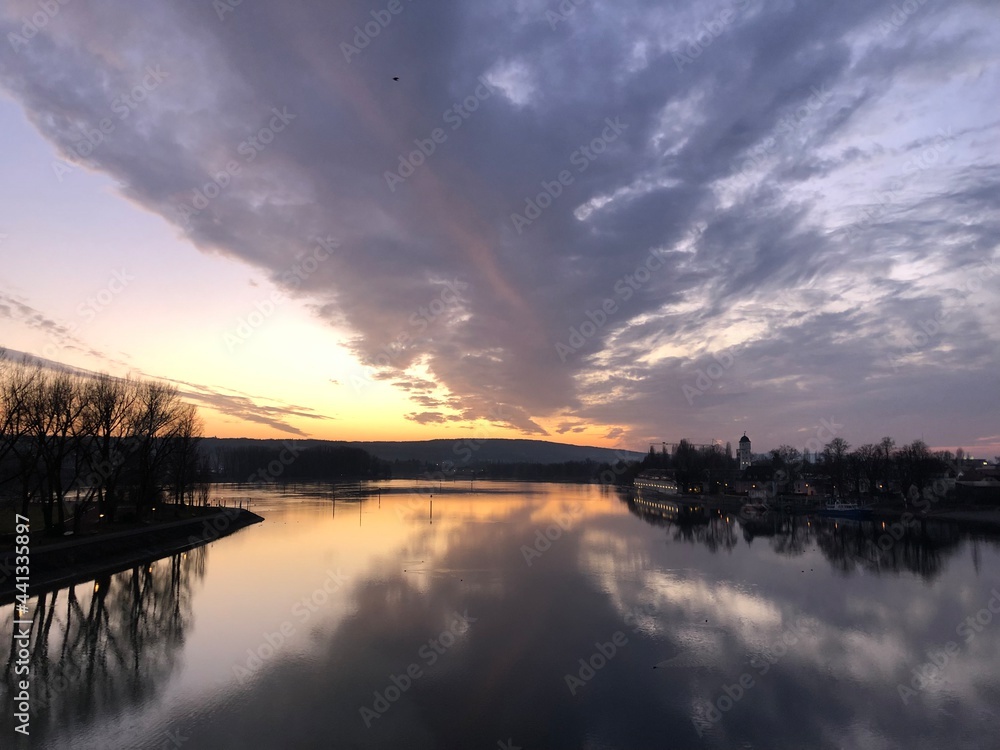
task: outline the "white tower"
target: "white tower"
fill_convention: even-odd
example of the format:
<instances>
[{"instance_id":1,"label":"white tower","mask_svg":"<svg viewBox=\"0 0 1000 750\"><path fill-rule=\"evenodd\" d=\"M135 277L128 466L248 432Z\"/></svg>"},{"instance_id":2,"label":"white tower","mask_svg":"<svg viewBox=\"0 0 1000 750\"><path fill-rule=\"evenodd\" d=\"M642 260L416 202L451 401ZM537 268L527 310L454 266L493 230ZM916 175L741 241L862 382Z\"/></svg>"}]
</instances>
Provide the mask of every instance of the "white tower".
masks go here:
<instances>
[{"instance_id":1,"label":"white tower","mask_svg":"<svg viewBox=\"0 0 1000 750\"><path fill-rule=\"evenodd\" d=\"M751 465L751 442L744 431L744 434L739 441L738 455L740 472L742 471Z\"/></svg>"}]
</instances>

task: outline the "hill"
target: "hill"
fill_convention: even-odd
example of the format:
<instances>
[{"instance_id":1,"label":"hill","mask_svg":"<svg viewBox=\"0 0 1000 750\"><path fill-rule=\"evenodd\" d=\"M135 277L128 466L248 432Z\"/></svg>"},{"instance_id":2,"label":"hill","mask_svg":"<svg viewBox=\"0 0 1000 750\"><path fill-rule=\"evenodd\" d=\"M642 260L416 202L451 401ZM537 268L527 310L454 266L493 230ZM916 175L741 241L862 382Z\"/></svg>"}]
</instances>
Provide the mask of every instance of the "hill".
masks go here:
<instances>
[{"instance_id":1,"label":"hill","mask_svg":"<svg viewBox=\"0 0 1000 750\"><path fill-rule=\"evenodd\" d=\"M274 448L280 450L281 445L292 444L300 448L329 447L361 449L384 461L418 461L424 463L437 464L446 461L467 465L502 463L521 463L550 464L588 460L611 463L617 460L641 460L645 453L597 447L579 446L540 440L522 439L441 439L421 441L362 441L286 440L258 440L246 438L204 438L201 443L202 450L209 456L222 449L250 447Z\"/></svg>"}]
</instances>

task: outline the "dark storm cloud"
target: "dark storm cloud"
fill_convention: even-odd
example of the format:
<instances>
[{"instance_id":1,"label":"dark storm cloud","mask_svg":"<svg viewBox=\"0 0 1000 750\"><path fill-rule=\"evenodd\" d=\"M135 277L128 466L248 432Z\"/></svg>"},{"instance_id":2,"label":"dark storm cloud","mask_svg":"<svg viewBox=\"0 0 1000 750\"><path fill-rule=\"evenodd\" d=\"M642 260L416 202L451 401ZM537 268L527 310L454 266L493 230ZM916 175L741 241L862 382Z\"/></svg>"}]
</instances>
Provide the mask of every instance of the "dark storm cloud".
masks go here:
<instances>
[{"instance_id":1,"label":"dark storm cloud","mask_svg":"<svg viewBox=\"0 0 1000 750\"><path fill-rule=\"evenodd\" d=\"M338 250L298 287L320 300L319 315L356 332L350 347L428 409L408 417L427 424L442 415L492 419L541 435L537 418L561 415L560 433L590 419L624 427L633 440L722 436L750 424L784 443L837 407L855 435L921 429L911 402L926 390L947 395L926 416L951 421L945 439L988 434L985 416L963 394L994 388L996 287L962 293L962 277L997 258L995 123L978 102L996 99L998 23L988 4L839 2L589 3L553 27L544 2L525 3L407 3L364 44L375 6L302 3L242 4L220 19L209 2L136 7L110 1L65 6L44 31L22 45L1 46L2 84L23 103L38 128L66 153L158 64L167 76L87 158L123 182L126 195L177 223L195 243L259 264L279 282L316 237L336 236ZM735 364L692 401L682 392L703 360L731 348ZM945 310L941 331L900 361L886 339L905 337ZM34 4L16 1L0 17L3 36L20 31ZM451 396L432 399L408 367L424 368Z\"/></svg>"}]
</instances>

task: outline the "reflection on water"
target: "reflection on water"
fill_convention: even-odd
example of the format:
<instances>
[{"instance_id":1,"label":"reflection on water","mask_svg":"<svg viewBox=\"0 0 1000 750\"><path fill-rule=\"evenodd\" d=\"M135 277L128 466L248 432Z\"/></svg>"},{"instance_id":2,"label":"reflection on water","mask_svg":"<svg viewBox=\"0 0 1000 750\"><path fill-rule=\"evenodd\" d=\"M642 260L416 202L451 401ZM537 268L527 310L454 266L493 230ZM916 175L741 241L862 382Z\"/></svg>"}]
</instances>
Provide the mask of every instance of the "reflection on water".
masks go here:
<instances>
[{"instance_id":1,"label":"reflection on water","mask_svg":"<svg viewBox=\"0 0 1000 750\"><path fill-rule=\"evenodd\" d=\"M650 524L667 527L670 531L672 541L702 544L713 552L721 549L730 550L735 547L738 541L731 517L718 511L709 511L704 504L697 502L689 502L681 498L666 498L655 495L637 495L625 490L618 490L619 496L628 505L629 510Z\"/></svg>"},{"instance_id":2,"label":"reflection on water","mask_svg":"<svg viewBox=\"0 0 1000 750\"><path fill-rule=\"evenodd\" d=\"M36 728L50 731L45 748L157 748L180 736L185 748L498 748L658 748L719 747L800 748L991 747L1000 703L1000 595L997 591L998 543L929 524L905 530L880 547L881 526L782 516L746 520L702 507L656 506L595 486L477 483L475 487L431 484L414 493L399 482L367 497L314 487L255 494L255 508L267 521L211 545L212 567L164 561L142 599L143 569L116 576L101 599L83 587L36 605L42 616L36 691L40 695L67 651L94 676L52 698L49 714L36 713Z\"/></svg>"},{"instance_id":3,"label":"reflection on water","mask_svg":"<svg viewBox=\"0 0 1000 750\"><path fill-rule=\"evenodd\" d=\"M682 498L663 498L655 496L638 496L623 490L618 495L630 511L650 524L669 527L672 540L704 544L709 550L730 549L736 545L736 528L747 545L762 537L776 554L794 556L803 555L812 545L820 549L833 567L844 572L859 570L873 574L909 571L930 579L940 573L948 556L956 554L964 541L971 541L975 555L979 549L978 541L990 542L995 536L970 532L952 524L916 519L901 521L834 519L813 515L792 515L773 512L751 517L732 512L707 508L703 502L687 502ZM980 562L976 557L977 573Z\"/></svg>"},{"instance_id":4,"label":"reflection on water","mask_svg":"<svg viewBox=\"0 0 1000 750\"><path fill-rule=\"evenodd\" d=\"M21 620L30 620L28 646L32 693L31 734L34 740L43 741L54 731L72 731L102 717L149 700L175 670L192 617L192 585L205 574L206 549L200 548L81 584L37 596ZM10 606L3 621L4 632L0 654L4 667L3 685L7 695L13 695L19 676L15 667L23 641L15 647L13 619ZM0 721L0 730L4 737L14 737L12 713L5 710Z\"/></svg>"}]
</instances>

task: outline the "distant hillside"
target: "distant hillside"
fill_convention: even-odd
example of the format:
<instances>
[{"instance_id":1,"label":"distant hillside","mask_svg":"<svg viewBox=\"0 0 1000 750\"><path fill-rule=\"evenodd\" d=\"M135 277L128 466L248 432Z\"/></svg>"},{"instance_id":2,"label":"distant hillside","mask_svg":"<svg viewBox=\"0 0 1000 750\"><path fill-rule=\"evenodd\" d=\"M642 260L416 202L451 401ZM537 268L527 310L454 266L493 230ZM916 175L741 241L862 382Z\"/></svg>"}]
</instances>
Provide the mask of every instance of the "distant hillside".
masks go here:
<instances>
[{"instance_id":1,"label":"distant hillside","mask_svg":"<svg viewBox=\"0 0 1000 750\"><path fill-rule=\"evenodd\" d=\"M517 439L442 439L422 441L381 441L359 442L310 440L256 440L245 438L205 438L200 445L207 455L222 448L249 447L253 446L278 448L286 442L305 447L322 446L360 448L381 459L388 461L418 461L434 464L446 461L468 466L487 463L529 463L550 464L589 460L612 463L621 458L628 460L641 460L645 453L596 447L578 446L539 440Z\"/></svg>"}]
</instances>

